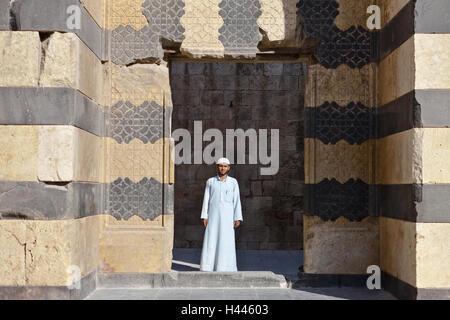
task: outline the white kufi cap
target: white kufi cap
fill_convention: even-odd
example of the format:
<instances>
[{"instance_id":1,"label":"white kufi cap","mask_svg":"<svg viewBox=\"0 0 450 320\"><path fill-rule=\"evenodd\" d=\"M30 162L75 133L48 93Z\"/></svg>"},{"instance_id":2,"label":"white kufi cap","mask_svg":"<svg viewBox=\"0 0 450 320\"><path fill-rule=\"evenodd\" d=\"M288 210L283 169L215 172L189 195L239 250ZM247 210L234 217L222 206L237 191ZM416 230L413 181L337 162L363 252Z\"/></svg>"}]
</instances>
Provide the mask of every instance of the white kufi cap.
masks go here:
<instances>
[{"instance_id":1,"label":"white kufi cap","mask_svg":"<svg viewBox=\"0 0 450 320\"><path fill-rule=\"evenodd\" d=\"M217 164L226 164L230 165L230 161L226 158L221 158L217 160L216 163Z\"/></svg>"}]
</instances>

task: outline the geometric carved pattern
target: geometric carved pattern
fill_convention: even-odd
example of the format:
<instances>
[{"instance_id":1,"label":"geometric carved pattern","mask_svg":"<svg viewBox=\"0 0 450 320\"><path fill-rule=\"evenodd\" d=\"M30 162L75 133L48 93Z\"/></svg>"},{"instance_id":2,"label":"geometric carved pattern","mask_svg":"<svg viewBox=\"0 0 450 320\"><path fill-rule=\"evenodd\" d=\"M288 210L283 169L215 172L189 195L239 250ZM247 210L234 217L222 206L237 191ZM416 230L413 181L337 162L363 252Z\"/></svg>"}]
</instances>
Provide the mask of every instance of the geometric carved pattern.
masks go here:
<instances>
[{"instance_id":1,"label":"geometric carved pattern","mask_svg":"<svg viewBox=\"0 0 450 320\"><path fill-rule=\"evenodd\" d=\"M219 28L223 25L223 21L219 14L219 2L222 0L191 0L186 2L185 11L186 12L180 21L185 28L185 39L182 43L181 50L186 49L194 58L198 53L200 56L205 55L209 55L223 57L224 51L223 45L219 40Z\"/></svg>"},{"instance_id":2,"label":"geometric carved pattern","mask_svg":"<svg viewBox=\"0 0 450 320\"><path fill-rule=\"evenodd\" d=\"M111 32L111 61L117 64L124 65L130 64L140 59L145 59L154 58L161 59L163 56L163 50L160 42L160 38L164 38L181 42L184 38L184 29L180 22L180 18L184 13L184 2L180 0L146 0L142 5L143 9L142 12L148 20L148 24L142 25L142 17L134 17L137 21L136 25L131 24L127 25L121 24L117 26ZM134 9L131 14L137 15ZM127 21L126 16L123 21ZM116 21L121 21L118 17ZM131 5L135 5L134 1Z\"/></svg>"},{"instance_id":3,"label":"geometric carved pattern","mask_svg":"<svg viewBox=\"0 0 450 320\"><path fill-rule=\"evenodd\" d=\"M143 9L142 11L149 23L149 27L151 28L153 33L155 33L164 38L179 42L184 39L184 28L180 23L180 19L184 14L184 1L180 0L146 0L142 5Z\"/></svg>"},{"instance_id":4,"label":"geometric carved pattern","mask_svg":"<svg viewBox=\"0 0 450 320\"><path fill-rule=\"evenodd\" d=\"M164 140L154 144L150 143L144 143L137 139L127 144L126 143L120 144L111 139L108 145L108 155L110 159L108 164L109 174L107 182L111 182L120 177L126 177L135 182L139 182L146 177L153 177L158 181L163 182L167 180L167 177L163 177L163 158Z\"/></svg>"},{"instance_id":5,"label":"geometric carved pattern","mask_svg":"<svg viewBox=\"0 0 450 320\"><path fill-rule=\"evenodd\" d=\"M352 221L360 221L370 215L369 208L369 200L372 195L370 186L359 179L355 180L353 178L342 184L334 179L330 180L326 179L319 183L306 185L307 195L307 203L306 214L318 216L325 221L330 220L334 221L340 217L344 217Z\"/></svg>"},{"instance_id":6,"label":"geometric carved pattern","mask_svg":"<svg viewBox=\"0 0 450 320\"><path fill-rule=\"evenodd\" d=\"M140 29L149 23L148 22L145 17L142 13L141 5L143 0L116 0L112 1L108 1L108 6L110 11L108 17L108 24L107 29L111 30L115 28L120 25L128 25L132 26L136 29Z\"/></svg>"},{"instance_id":7,"label":"geometric carved pattern","mask_svg":"<svg viewBox=\"0 0 450 320\"><path fill-rule=\"evenodd\" d=\"M321 107L306 108L306 136L309 138L315 138L319 139L326 144L336 144L339 140L344 140L351 144L360 144L375 136L375 110L366 107L360 103L356 103L352 102L344 107L340 106L335 102L330 103L326 102Z\"/></svg>"},{"instance_id":8,"label":"geometric carved pattern","mask_svg":"<svg viewBox=\"0 0 450 320\"><path fill-rule=\"evenodd\" d=\"M140 140L145 143L149 142L154 143L158 140L163 137L163 120L164 108L159 105L154 101L150 102L146 101L137 107L128 101L120 101L111 107L110 120L108 136L112 137L119 143L128 143L135 138Z\"/></svg>"},{"instance_id":9,"label":"geometric carved pattern","mask_svg":"<svg viewBox=\"0 0 450 320\"><path fill-rule=\"evenodd\" d=\"M318 50L318 54L321 65L327 68L336 68L342 64L346 64L352 68L361 68L370 62L371 57L372 33L368 31L361 26L356 27L352 25L348 30L342 31L335 26L333 26L327 37L324 38Z\"/></svg>"},{"instance_id":10,"label":"geometric carved pattern","mask_svg":"<svg viewBox=\"0 0 450 320\"><path fill-rule=\"evenodd\" d=\"M119 220L127 220L133 216L136 215L145 220L149 219L153 220L161 214L163 210L162 203L162 196L163 184L152 178L151 179L145 178L136 183L127 178L123 179L119 178L108 185L108 213Z\"/></svg>"},{"instance_id":11,"label":"geometric carved pattern","mask_svg":"<svg viewBox=\"0 0 450 320\"><path fill-rule=\"evenodd\" d=\"M261 14L261 6L259 0L222 0L219 5L220 9L219 14L224 19L224 24L219 30L220 34L219 39L222 42L225 49L225 54L238 55L255 55L257 51L257 46L262 37L259 31L259 27L257 21Z\"/></svg>"},{"instance_id":12,"label":"geometric carved pattern","mask_svg":"<svg viewBox=\"0 0 450 320\"><path fill-rule=\"evenodd\" d=\"M285 40L285 26L290 25L293 21L286 21L287 17L285 17L284 10L284 3L280 1L266 0L260 0L262 13L258 20L259 26L267 32L267 37L269 41Z\"/></svg>"},{"instance_id":13,"label":"geometric carved pattern","mask_svg":"<svg viewBox=\"0 0 450 320\"><path fill-rule=\"evenodd\" d=\"M300 0L297 4L298 12L303 20L303 30L307 37L314 38L322 38L326 37L334 22L339 13L338 9L339 7L339 2L332 0Z\"/></svg>"},{"instance_id":14,"label":"geometric carved pattern","mask_svg":"<svg viewBox=\"0 0 450 320\"><path fill-rule=\"evenodd\" d=\"M345 64L352 68L361 68L370 62L372 54L371 46L373 45L372 40L373 34L361 26L357 27L353 26L342 32L334 23L335 18L339 15L339 3L335 0L301 0L297 5L299 9L298 12L301 16L303 21L303 29L306 37L315 38L320 38L322 41L319 47L317 54L321 65L327 68L337 68L340 64Z\"/></svg>"},{"instance_id":15,"label":"geometric carved pattern","mask_svg":"<svg viewBox=\"0 0 450 320\"><path fill-rule=\"evenodd\" d=\"M162 58L163 56L163 52L159 40L159 35L150 30L149 26L145 26L139 30L135 30L132 26L126 25L128 26L119 25L118 27L111 31L111 61L117 64L126 65L136 61L137 60L149 57Z\"/></svg>"}]
</instances>

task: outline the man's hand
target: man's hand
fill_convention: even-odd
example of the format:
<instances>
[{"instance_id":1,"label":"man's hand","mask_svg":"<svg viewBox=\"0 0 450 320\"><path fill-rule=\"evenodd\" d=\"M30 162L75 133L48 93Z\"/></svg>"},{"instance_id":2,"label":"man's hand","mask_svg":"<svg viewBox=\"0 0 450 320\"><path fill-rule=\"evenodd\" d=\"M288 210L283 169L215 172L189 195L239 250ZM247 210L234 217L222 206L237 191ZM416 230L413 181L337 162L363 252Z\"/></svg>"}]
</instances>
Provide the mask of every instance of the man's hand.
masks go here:
<instances>
[{"instance_id":1,"label":"man's hand","mask_svg":"<svg viewBox=\"0 0 450 320\"><path fill-rule=\"evenodd\" d=\"M234 220L234 226L235 228L239 227L240 223L240 220L236 220L235 222Z\"/></svg>"},{"instance_id":2,"label":"man's hand","mask_svg":"<svg viewBox=\"0 0 450 320\"><path fill-rule=\"evenodd\" d=\"M203 219L203 223L205 228L206 228L208 223L208 219Z\"/></svg>"}]
</instances>

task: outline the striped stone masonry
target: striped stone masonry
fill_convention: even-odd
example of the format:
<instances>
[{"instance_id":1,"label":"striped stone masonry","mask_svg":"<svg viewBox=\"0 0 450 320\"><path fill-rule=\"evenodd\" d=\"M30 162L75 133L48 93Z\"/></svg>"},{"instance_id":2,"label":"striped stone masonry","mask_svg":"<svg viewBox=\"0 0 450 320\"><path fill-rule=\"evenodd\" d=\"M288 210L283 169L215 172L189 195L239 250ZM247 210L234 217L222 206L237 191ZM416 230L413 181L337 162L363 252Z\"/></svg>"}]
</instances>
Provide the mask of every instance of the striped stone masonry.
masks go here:
<instances>
[{"instance_id":1,"label":"striped stone masonry","mask_svg":"<svg viewBox=\"0 0 450 320\"><path fill-rule=\"evenodd\" d=\"M448 271L450 263L450 216L448 207L450 195L449 178L450 171L448 166L450 125L449 78L450 59L447 53L450 45L449 2L444 0L430 1L382 1L384 12L383 27L380 33L380 55L378 83L378 111L377 170L376 179L379 189L380 238L382 281L383 287L403 299L450 299L450 275Z\"/></svg>"},{"instance_id":2,"label":"striped stone masonry","mask_svg":"<svg viewBox=\"0 0 450 320\"><path fill-rule=\"evenodd\" d=\"M174 166L170 156L173 145L171 134L173 104L169 71L173 51L189 60L209 61L250 60L285 52L297 57L309 55L305 97L305 188L301 191L305 201L303 221L304 272L301 277L362 277L370 264L382 267L382 287L404 299L450 298L450 161L450 55L449 0L32 0L0 0L0 199L0 298L81 299L95 289L97 274L138 273L165 273L171 270L174 224ZM374 4L381 7L381 30L369 30L367 26L367 7ZM70 271L75 265L81 277L81 288L69 286Z\"/></svg>"}]
</instances>

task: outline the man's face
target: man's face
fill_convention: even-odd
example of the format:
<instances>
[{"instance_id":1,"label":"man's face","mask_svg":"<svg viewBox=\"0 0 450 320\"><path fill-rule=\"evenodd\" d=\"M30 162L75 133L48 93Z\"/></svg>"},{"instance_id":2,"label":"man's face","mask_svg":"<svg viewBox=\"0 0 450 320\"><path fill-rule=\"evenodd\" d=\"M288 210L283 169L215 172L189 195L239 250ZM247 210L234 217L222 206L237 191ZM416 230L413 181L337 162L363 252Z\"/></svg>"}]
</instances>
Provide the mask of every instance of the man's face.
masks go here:
<instances>
[{"instance_id":1,"label":"man's face","mask_svg":"<svg viewBox=\"0 0 450 320\"><path fill-rule=\"evenodd\" d=\"M227 174L230 169L230 166L227 164L219 164L217 165L218 171L220 176L224 176L223 175Z\"/></svg>"}]
</instances>

